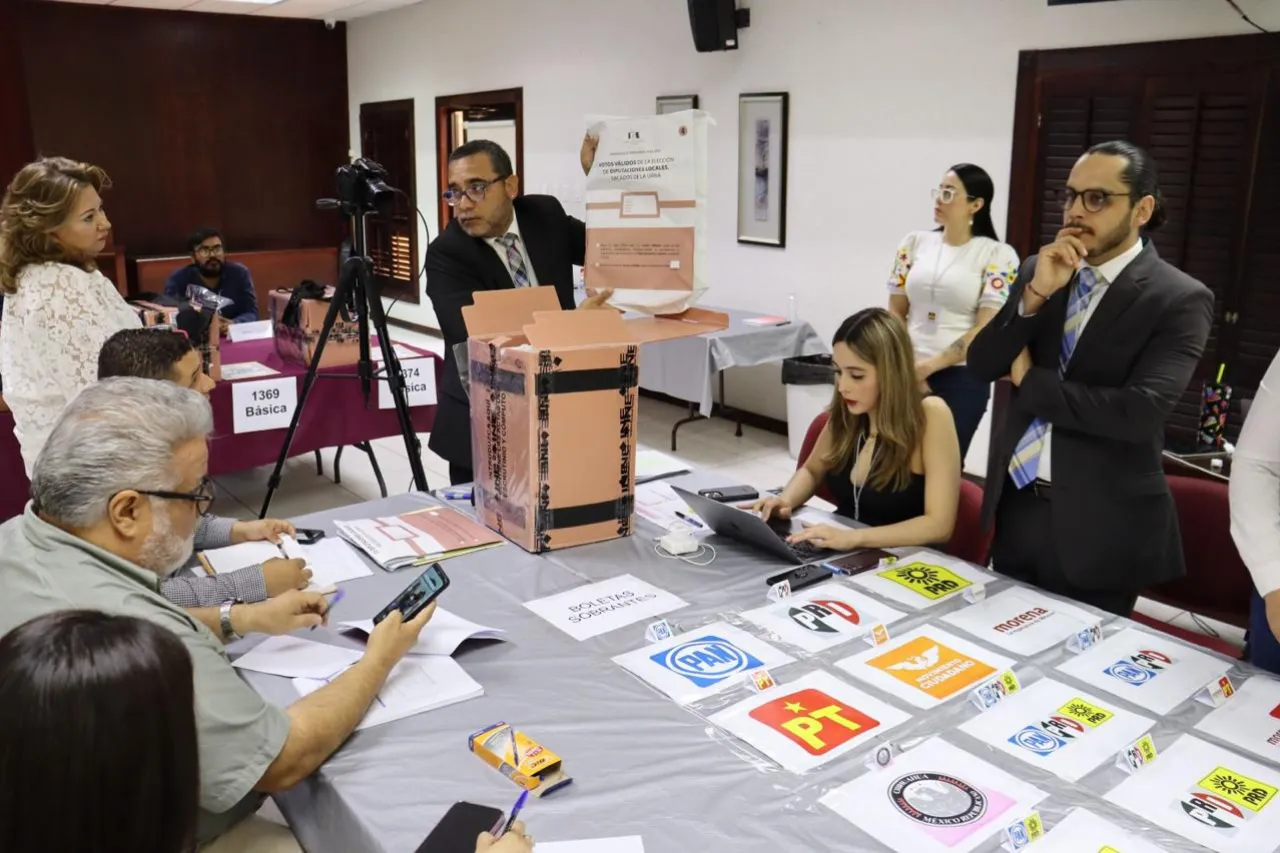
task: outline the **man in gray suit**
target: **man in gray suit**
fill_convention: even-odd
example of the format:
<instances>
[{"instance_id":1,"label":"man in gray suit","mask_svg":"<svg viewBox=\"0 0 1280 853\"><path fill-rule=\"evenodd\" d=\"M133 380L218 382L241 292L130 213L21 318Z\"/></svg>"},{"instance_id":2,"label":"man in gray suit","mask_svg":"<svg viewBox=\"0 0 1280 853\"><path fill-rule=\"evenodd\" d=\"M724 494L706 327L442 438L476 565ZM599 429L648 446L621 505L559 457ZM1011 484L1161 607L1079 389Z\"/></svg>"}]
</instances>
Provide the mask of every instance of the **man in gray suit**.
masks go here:
<instances>
[{"instance_id":1,"label":"man in gray suit","mask_svg":"<svg viewBox=\"0 0 1280 853\"><path fill-rule=\"evenodd\" d=\"M998 572L1121 615L1129 615L1140 590L1185 573L1176 512L1161 466L1165 420L1186 388L1202 356L1211 326L1215 298L1208 287L1163 261L1141 231L1158 227L1165 218L1154 163L1146 152L1126 141L1096 144L1074 166L1061 196L1065 224L1055 241L1024 262L1010 300L969 346L968 368L992 382L1008 374L1015 388L989 462L983 513L985 525L994 522L993 567Z\"/></svg>"}]
</instances>

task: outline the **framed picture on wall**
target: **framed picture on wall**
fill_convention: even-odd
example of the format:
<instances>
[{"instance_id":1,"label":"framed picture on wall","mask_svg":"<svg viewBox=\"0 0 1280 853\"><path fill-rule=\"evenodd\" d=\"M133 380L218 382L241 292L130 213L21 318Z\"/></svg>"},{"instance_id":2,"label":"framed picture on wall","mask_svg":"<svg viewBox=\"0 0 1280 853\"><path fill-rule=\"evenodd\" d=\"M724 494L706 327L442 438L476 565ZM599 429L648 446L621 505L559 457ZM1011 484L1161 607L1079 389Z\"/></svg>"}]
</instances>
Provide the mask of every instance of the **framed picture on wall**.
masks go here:
<instances>
[{"instance_id":1,"label":"framed picture on wall","mask_svg":"<svg viewBox=\"0 0 1280 853\"><path fill-rule=\"evenodd\" d=\"M785 248L789 96L787 92L740 94L739 112L738 242Z\"/></svg>"},{"instance_id":2,"label":"framed picture on wall","mask_svg":"<svg viewBox=\"0 0 1280 853\"><path fill-rule=\"evenodd\" d=\"M656 114L661 115L688 110L698 109L700 99L696 93L691 95L660 96L656 100Z\"/></svg>"}]
</instances>

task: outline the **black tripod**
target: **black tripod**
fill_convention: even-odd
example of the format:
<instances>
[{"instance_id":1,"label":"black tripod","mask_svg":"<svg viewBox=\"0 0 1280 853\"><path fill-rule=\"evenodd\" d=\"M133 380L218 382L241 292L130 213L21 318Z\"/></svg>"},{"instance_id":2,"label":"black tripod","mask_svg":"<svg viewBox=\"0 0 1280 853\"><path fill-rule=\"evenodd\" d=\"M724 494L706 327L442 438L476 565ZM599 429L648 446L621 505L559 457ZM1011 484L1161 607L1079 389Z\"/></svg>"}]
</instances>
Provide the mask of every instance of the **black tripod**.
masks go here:
<instances>
[{"instance_id":1,"label":"black tripod","mask_svg":"<svg viewBox=\"0 0 1280 853\"><path fill-rule=\"evenodd\" d=\"M387 328L386 316L379 293L373 283L372 262L366 255L365 219L369 211L359 204L346 201L325 199L317 203L320 208L338 209L352 218L353 252L341 268L338 285L331 301L300 392L294 414L272 473L259 517L265 519L273 496L281 481L281 474L311 389L317 378L320 361L334 323L344 306L354 307L358 322L360 348L357 374L326 375L322 378L360 379L367 406L374 378L389 383L416 490L426 492L428 485L421 459L421 446L409 412L405 379ZM374 370L370 355L369 334L371 323L378 336L385 372Z\"/></svg>"}]
</instances>

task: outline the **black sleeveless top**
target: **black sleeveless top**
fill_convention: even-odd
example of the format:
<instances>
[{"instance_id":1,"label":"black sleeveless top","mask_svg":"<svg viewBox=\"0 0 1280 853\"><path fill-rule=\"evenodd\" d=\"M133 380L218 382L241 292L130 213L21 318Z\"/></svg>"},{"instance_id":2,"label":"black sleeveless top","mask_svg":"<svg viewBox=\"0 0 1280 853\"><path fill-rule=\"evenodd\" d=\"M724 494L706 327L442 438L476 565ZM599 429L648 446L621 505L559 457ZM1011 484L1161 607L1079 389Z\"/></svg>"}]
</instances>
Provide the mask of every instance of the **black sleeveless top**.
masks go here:
<instances>
[{"instance_id":1,"label":"black sleeveless top","mask_svg":"<svg viewBox=\"0 0 1280 853\"><path fill-rule=\"evenodd\" d=\"M900 491L879 491L869 481L863 486L857 506L860 511L855 519L854 487L850 477L858 454L853 453L848 460L838 471L830 472L825 477L825 484L835 499L838 514L875 527L899 523L924 514L925 506L925 478L923 474L912 473L906 488Z\"/></svg>"}]
</instances>

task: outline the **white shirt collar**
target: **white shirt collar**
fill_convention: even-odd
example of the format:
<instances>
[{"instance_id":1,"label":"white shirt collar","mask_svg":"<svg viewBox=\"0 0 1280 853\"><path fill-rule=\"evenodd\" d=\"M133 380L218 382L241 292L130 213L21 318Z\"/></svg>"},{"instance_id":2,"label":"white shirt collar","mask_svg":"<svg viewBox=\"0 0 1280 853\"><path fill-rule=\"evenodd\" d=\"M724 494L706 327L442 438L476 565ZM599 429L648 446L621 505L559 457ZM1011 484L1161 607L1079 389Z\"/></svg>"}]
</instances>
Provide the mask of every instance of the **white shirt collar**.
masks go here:
<instances>
[{"instance_id":1,"label":"white shirt collar","mask_svg":"<svg viewBox=\"0 0 1280 853\"><path fill-rule=\"evenodd\" d=\"M1144 243L1140 237L1131 247L1124 252L1099 266L1092 267L1106 285L1114 283L1132 261L1137 258L1144 248Z\"/></svg>"},{"instance_id":2,"label":"white shirt collar","mask_svg":"<svg viewBox=\"0 0 1280 853\"><path fill-rule=\"evenodd\" d=\"M518 217L513 213L512 221L505 234L513 234L521 238L521 246L524 242L518 225ZM492 238L485 238L491 245L500 246L497 236Z\"/></svg>"}]
</instances>

